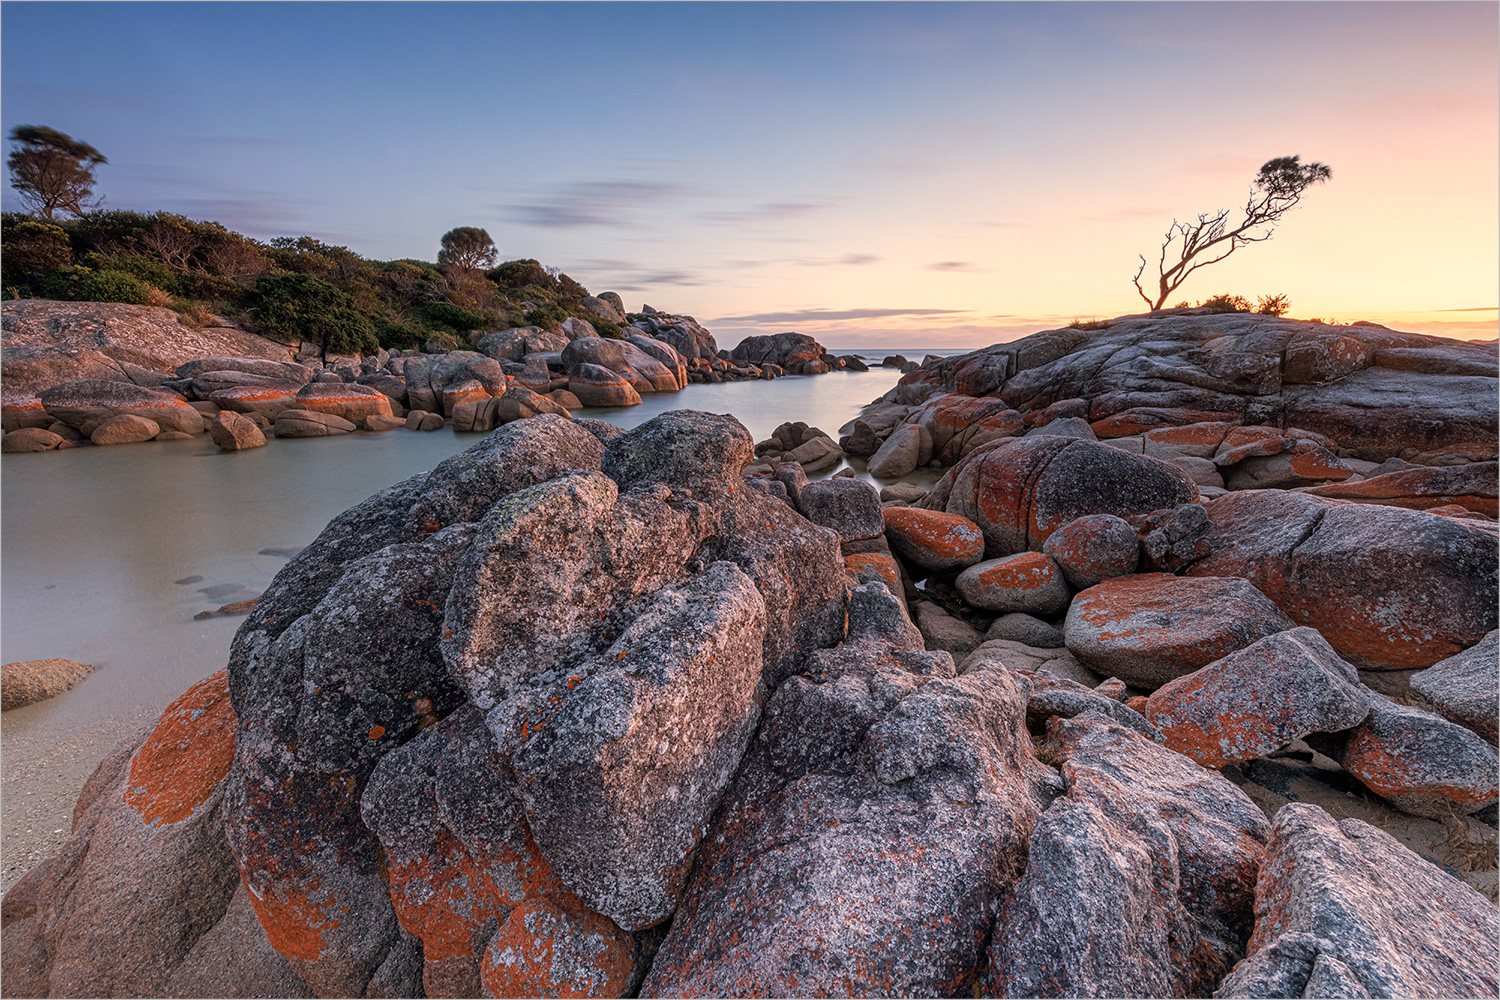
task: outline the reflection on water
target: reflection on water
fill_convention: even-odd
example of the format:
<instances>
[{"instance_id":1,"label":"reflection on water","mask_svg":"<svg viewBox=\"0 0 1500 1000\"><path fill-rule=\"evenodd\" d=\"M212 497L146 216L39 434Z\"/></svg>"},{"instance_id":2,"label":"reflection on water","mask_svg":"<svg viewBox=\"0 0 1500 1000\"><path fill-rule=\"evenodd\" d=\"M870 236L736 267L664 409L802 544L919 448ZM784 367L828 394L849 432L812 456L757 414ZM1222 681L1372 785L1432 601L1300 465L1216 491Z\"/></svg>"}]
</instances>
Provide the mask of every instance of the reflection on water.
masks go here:
<instances>
[{"instance_id":1,"label":"reflection on water","mask_svg":"<svg viewBox=\"0 0 1500 1000\"><path fill-rule=\"evenodd\" d=\"M4 662L59 656L101 665L97 673L67 695L4 714L4 750L25 733L56 738L83 727L125 730L154 716L187 687L226 664L228 644L242 617L193 618L194 614L261 593L288 558L313 539L330 518L394 482L432 467L480 439L446 430L431 433L393 432L307 440L284 439L245 453L220 454L206 436L193 440L4 457L0 510L3 514L0 656ZM784 420L804 420L831 433L895 383L897 372L879 369L769 381L690 386L678 393L649 395L635 408L584 412L628 428L670 409L689 408L736 415L759 441Z\"/></svg>"}]
</instances>

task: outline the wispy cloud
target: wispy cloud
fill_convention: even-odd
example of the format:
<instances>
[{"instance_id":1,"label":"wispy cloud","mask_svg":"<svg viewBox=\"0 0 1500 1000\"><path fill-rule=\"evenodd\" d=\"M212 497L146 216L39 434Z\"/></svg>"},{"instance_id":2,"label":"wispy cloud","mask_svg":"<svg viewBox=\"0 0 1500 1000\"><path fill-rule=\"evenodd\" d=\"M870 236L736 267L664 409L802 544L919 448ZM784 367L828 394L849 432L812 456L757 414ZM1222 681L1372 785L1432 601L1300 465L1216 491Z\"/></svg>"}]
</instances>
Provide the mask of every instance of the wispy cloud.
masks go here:
<instances>
[{"instance_id":1,"label":"wispy cloud","mask_svg":"<svg viewBox=\"0 0 1500 1000\"><path fill-rule=\"evenodd\" d=\"M800 218L828 207L830 203L825 201L783 201L759 204L745 209L722 210L699 213L698 219L718 224L740 224L758 222L776 222Z\"/></svg>"},{"instance_id":2,"label":"wispy cloud","mask_svg":"<svg viewBox=\"0 0 1500 1000\"><path fill-rule=\"evenodd\" d=\"M500 206L513 219L521 224L549 228L577 228L588 227L627 228L636 224L635 214L638 209L660 204L688 193L689 185L673 182L657 182L617 179L579 182L564 186L550 195L530 201Z\"/></svg>"},{"instance_id":3,"label":"wispy cloud","mask_svg":"<svg viewBox=\"0 0 1500 1000\"><path fill-rule=\"evenodd\" d=\"M941 261L926 265L927 269L946 272L973 271L978 270L972 262L964 261Z\"/></svg>"},{"instance_id":4,"label":"wispy cloud","mask_svg":"<svg viewBox=\"0 0 1500 1000\"><path fill-rule=\"evenodd\" d=\"M968 310L921 308L857 308L844 310L812 309L796 311L771 312L739 316L719 317L714 322L729 323L756 323L789 324L830 321L875 319L879 318L913 316L933 316L961 314Z\"/></svg>"},{"instance_id":5,"label":"wispy cloud","mask_svg":"<svg viewBox=\"0 0 1500 1000\"><path fill-rule=\"evenodd\" d=\"M879 262L881 258L875 255L854 253L845 255L838 260L840 264L848 266L863 266Z\"/></svg>"}]
</instances>

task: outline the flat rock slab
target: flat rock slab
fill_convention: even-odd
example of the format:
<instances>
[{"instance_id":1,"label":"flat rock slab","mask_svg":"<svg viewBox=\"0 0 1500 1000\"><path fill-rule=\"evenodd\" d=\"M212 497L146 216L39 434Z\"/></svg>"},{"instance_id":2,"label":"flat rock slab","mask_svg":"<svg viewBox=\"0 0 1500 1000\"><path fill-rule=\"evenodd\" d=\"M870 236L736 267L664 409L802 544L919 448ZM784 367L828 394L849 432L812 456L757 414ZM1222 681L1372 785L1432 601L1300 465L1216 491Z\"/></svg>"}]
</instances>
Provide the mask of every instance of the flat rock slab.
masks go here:
<instances>
[{"instance_id":1,"label":"flat rock slab","mask_svg":"<svg viewBox=\"0 0 1500 1000\"><path fill-rule=\"evenodd\" d=\"M1433 704L1442 716L1472 730L1494 744L1500 736L1496 724L1500 717L1500 673L1496 667L1500 649L1500 631L1493 631L1474 646L1413 675L1410 681L1412 689Z\"/></svg>"},{"instance_id":2,"label":"flat rock slab","mask_svg":"<svg viewBox=\"0 0 1500 1000\"><path fill-rule=\"evenodd\" d=\"M1230 577L1190 579L1161 573L1114 578L1078 594L1071 605L1063 628L1068 649L1093 670L1140 687L1153 689L1263 638L1293 627L1293 622L1247 581Z\"/></svg>"},{"instance_id":3,"label":"flat rock slab","mask_svg":"<svg viewBox=\"0 0 1500 1000\"><path fill-rule=\"evenodd\" d=\"M1157 689L1148 700L1146 717L1165 734L1166 745L1206 766L1216 768L1264 755L1312 732L1335 732L1353 728L1366 718L1370 710L1370 694L1359 681L1356 669L1339 657L1316 630L1302 627L1271 635Z\"/></svg>"},{"instance_id":4,"label":"flat rock slab","mask_svg":"<svg viewBox=\"0 0 1500 1000\"><path fill-rule=\"evenodd\" d=\"M1494 997L1500 989L1500 923L1495 906L1469 886L1416 855L1382 830L1354 818L1338 822L1317 806L1293 802L1277 812L1256 887L1256 922L1247 957L1221 983L1215 997Z\"/></svg>"},{"instance_id":5,"label":"flat rock slab","mask_svg":"<svg viewBox=\"0 0 1500 1000\"><path fill-rule=\"evenodd\" d=\"M0 710L10 710L50 698L69 690L97 669L97 666L62 658L48 658L10 663L0 666Z\"/></svg>"}]
</instances>

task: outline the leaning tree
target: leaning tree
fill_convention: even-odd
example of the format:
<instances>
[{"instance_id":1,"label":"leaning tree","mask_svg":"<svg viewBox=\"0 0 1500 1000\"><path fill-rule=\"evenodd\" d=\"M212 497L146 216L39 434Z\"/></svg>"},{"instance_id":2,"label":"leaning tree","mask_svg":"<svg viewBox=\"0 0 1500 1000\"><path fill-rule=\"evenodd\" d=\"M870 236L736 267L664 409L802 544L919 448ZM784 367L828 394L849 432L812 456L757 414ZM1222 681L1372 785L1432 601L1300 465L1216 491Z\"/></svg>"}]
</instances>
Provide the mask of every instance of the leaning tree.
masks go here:
<instances>
[{"instance_id":1,"label":"leaning tree","mask_svg":"<svg viewBox=\"0 0 1500 1000\"><path fill-rule=\"evenodd\" d=\"M1191 223L1174 220L1165 234L1160 253L1155 300L1143 288L1141 280L1147 266L1145 255L1140 256L1141 264L1133 279L1138 292L1151 310L1161 309L1169 297L1196 269L1223 260L1243 245L1269 239L1277 222L1298 203L1303 193L1311 186L1329 180L1331 169L1320 163L1302 164L1298 155L1270 160L1259 169L1243 212L1244 218L1230 229L1230 209L1201 214Z\"/></svg>"},{"instance_id":2,"label":"leaning tree","mask_svg":"<svg viewBox=\"0 0 1500 1000\"><path fill-rule=\"evenodd\" d=\"M8 138L20 145L8 157L12 185L28 209L50 222L58 211L66 211L78 216L99 203L92 195L95 167L109 161L92 146L46 126L21 125L13 128Z\"/></svg>"}]
</instances>

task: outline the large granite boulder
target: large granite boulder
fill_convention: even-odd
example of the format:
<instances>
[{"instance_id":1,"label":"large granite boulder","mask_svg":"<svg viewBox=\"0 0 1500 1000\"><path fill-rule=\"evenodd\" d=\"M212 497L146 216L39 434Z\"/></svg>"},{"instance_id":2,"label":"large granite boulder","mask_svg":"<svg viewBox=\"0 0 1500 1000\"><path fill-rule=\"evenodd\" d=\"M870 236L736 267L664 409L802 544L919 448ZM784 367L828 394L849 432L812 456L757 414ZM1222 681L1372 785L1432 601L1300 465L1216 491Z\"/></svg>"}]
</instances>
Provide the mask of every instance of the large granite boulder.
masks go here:
<instances>
[{"instance_id":1,"label":"large granite boulder","mask_svg":"<svg viewBox=\"0 0 1500 1000\"><path fill-rule=\"evenodd\" d=\"M914 406L944 394L997 398L1029 420L1059 404L1087 404L1086 414L1099 437L1121 437L1164 427L1213 422L1303 428L1330 437L1355 457L1379 461L1411 449L1426 452L1461 443L1496 443L1496 347L1390 330L1367 322L1342 327L1253 314L1205 314L1198 310L1164 310L1151 315L1120 317L1094 330L1066 329L1043 331L1014 342L929 362L903 377L887 400Z\"/></svg>"},{"instance_id":2,"label":"large granite boulder","mask_svg":"<svg viewBox=\"0 0 1500 1000\"><path fill-rule=\"evenodd\" d=\"M1020 871L1025 844L1045 795L1050 773L1036 762L1024 727L1026 682L1002 669L977 670L956 679L947 654L920 652L920 639L882 583L857 588L845 643L814 655L806 673L785 681L770 699L759 735L704 839L693 881L645 981L642 996L851 995L954 995L970 991L977 980L991 907Z\"/></svg>"},{"instance_id":3,"label":"large granite boulder","mask_svg":"<svg viewBox=\"0 0 1500 1000\"><path fill-rule=\"evenodd\" d=\"M986 554L991 558L1028 550L1040 550L1051 534L1077 518L1095 514L1134 515L1193 502L1198 498L1197 488L1182 470L1162 460L1133 455L1094 441L1051 435L1000 441L980 447L948 472L921 505L963 515L978 524L985 534Z\"/></svg>"},{"instance_id":4,"label":"large granite boulder","mask_svg":"<svg viewBox=\"0 0 1500 1000\"><path fill-rule=\"evenodd\" d=\"M789 332L773 335L758 335L747 337L735 347L730 356L732 360L748 362L758 366L769 364L777 365L792 375L825 373L829 368L821 358L828 352L810 335Z\"/></svg>"},{"instance_id":5,"label":"large granite boulder","mask_svg":"<svg viewBox=\"0 0 1500 1000\"><path fill-rule=\"evenodd\" d=\"M121 414L131 414L154 421L161 430L196 435L204 431L203 419L182 397L169 391L147 388L124 382L96 380L78 380L55 385L41 393L40 398L48 414L87 437L103 422Z\"/></svg>"},{"instance_id":6,"label":"large granite boulder","mask_svg":"<svg viewBox=\"0 0 1500 1000\"><path fill-rule=\"evenodd\" d=\"M1205 996L1242 955L1253 928L1252 910L1257 872L1270 828L1259 808L1232 783L1095 711L1070 720L1056 719L1048 725L1047 745L1060 759L1068 791L1045 811L1030 837L1026 873L999 901L983 995L1029 997L1068 996Z\"/></svg>"},{"instance_id":7,"label":"large granite boulder","mask_svg":"<svg viewBox=\"0 0 1500 1000\"><path fill-rule=\"evenodd\" d=\"M179 314L166 308L125 304L31 299L5 302L0 308L0 325L3 329L3 379L6 395L33 396L52 386L81 379L103 380L154 387L173 374L174 368L195 359L256 358L291 363L296 348L228 326L198 328L183 323Z\"/></svg>"},{"instance_id":8,"label":"large granite boulder","mask_svg":"<svg viewBox=\"0 0 1500 1000\"><path fill-rule=\"evenodd\" d=\"M1153 573L1125 576L1107 580L1079 594L1069 607L1063 630L1068 649L1092 670L1150 690L1196 670L1264 638L1293 628L1295 623L1245 580L1230 577L1188 579L1169 574Z\"/></svg>"},{"instance_id":9,"label":"large granite boulder","mask_svg":"<svg viewBox=\"0 0 1500 1000\"><path fill-rule=\"evenodd\" d=\"M1473 645L1498 626L1500 551L1495 533L1473 523L1409 509L1322 498L1296 492L1269 490L1233 493L1217 499L1209 508L1211 553L1185 570L1192 577L1241 577L1248 580L1297 623L1318 629L1342 658L1363 669L1402 670L1428 667Z\"/></svg>"},{"instance_id":10,"label":"large granite boulder","mask_svg":"<svg viewBox=\"0 0 1500 1000\"><path fill-rule=\"evenodd\" d=\"M637 392L671 392L681 388L675 367L670 368L660 360L630 341L606 339L597 337L583 337L570 342L562 351L562 362L571 379L587 366L594 366L613 372L628 381Z\"/></svg>"},{"instance_id":11,"label":"large granite boulder","mask_svg":"<svg viewBox=\"0 0 1500 1000\"><path fill-rule=\"evenodd\" d=\"M1500 955L1495 946L1500 929L1495 905L1464 883L1404 847L1390 834L1357 819L1336 820L1314 804L1291 803L1277 811L1256 885L1255 928L1246 957L1221 983L1215 997L1493 997L1500 989Z\"/></svg>"},{"instance_id":12,"label":"large granite boulder","mask_svg":"<svg viewBox=\"0 0 1500 1000\"><path fill-rule=\"evenodd\" d=\"M699 359L710 363L718 358L719 349L711 333L690 316L654 312L633 318L632 325L647 335L672 347L689 363Z\"/></svg>"},{"instance_id":13,"label":"large granite boulder","mask_svg":"<svg viewBox=\"0 0 1500 1000\"><path fill-rule=\"evenodd\" d=\"M1500 737L1500 674L1495 667L1500 655L1500 632L1492 631L1476 645L1413 675L1410 680L1411 689L1430 702L1443 717L1469 728L1494 744Z\"/></svg>"},{"instance_id":14,"label":"large granite boulder","mask_svg":"<svg viewBox=\"0 0 1500 1000\"><path fill-rule=\"evenodd\" d=\"M258 992L307 989L269 945L266 931L253 920L219 927L238 896L240 878L225 839L223 800L238 728L222 670L186 691L151 727L117 747L90 777L75 807L73 828L59 855L32 870L6 894L3 905L4 945L0 958L7 994L35 996L148 996L193 995L173 989L190 984L197 953L217 944L219 960L234 954L254 957L229 995L250 996Z\"/></svg>"}]
</instances>

